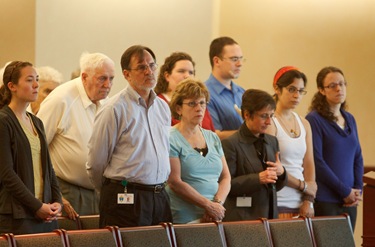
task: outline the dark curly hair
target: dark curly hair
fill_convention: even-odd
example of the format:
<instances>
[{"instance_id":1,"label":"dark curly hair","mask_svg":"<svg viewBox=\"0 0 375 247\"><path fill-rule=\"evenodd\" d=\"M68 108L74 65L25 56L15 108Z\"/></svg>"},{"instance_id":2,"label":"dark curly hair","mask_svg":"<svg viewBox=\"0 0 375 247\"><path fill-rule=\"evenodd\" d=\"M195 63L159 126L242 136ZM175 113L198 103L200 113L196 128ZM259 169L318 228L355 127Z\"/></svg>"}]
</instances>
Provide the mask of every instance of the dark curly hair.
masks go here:
<instances>
[{"instance_id":1,"label":"dark curly hair","mask_svg":"<svg viewBox=\"0 0 375 247\"><path fill-rule=\"evenodd\" d=\"M317 91L313 97L311 104L309 108L309 112L314 110L318 112L321 116L330 121L337 121L337 117L334 116L334 113L330 111L330 107L325 95L321 94L319 90ZM329 73L337 72L344 76L342 70L336 67L330 66L326 67L325 67L319 71L316 81L317 81L317 88L320 89L324 89L324 80ZM346 101L345 101L341 104L340 109L346 110L347 106Z\"/></svg>"}]
</instances>

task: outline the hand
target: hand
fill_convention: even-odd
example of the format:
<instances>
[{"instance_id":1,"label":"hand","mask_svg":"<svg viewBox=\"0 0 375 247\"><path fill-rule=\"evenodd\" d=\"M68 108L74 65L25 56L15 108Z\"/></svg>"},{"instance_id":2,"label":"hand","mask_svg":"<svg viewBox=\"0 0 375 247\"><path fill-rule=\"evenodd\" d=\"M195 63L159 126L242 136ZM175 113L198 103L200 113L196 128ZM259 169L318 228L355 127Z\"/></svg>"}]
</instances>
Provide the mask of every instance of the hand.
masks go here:
<instances>
[{"instance_id":1,"label":"hand","mask_svg":"<svg viewBox=\"0 0 375 247\"><path fill-rule=\"evenodd\" d=\"M205 214L203 220L215 221L219 221L223 219L225 215L225 208L219 203L210 201L210 203L206 206L205 210Z\"/></svg>"},{"instance_id":2,"label":"hand","mask_svg":"<svg viewBox=\"0 0 375 247\"><path fill-rule=\"evenodd\" d=\"M345 207L355 207L359 205L359 200L356 201L350 204L346 204L346 203L342 205Z\"/></svg>"},{"instance_id":3,"label":"hand","mask_svg":"<svg viewBox=\"0 0 375 247\"><path fill-rule=\"evenodd\" d=\"M344 206L349 207L353 207L358 205L360 200L361 201L362 201L361 190L352 188L350 194L345 198L344 199Z\"/></svg>"},{"instance_id":4,"label":"hand","mask_svg":"<svg viewBox=\"0 0 375 247\"><path fill-rule=\"evenodd\" d=\"M278 176L282 175L285 171L284 168L281 163L279 158L280 152L277 152L275 156L276 157L276 161L275 162L267 161L266 163L268 166L276 168L276 170L277 176Z\"/></svg>"},{"instance_id":5,"label":"hand","mask_svg":"<svg viewBox=\"0 0 375 247\"><path fill-rule=\"evenodd\" d=\"M61 216L62 205L60 203L56 202L55 202L51 204L50 203L51 209L54 213L55 216Z\"/></svg>"},{"instance_id":6,"label":"hand","mask_svg":"<svg viewBox=\"0 0 375 247\"><path fill-rule=\"evenodd\" d=\"M235 104L234 103L234 108L238 114L242 117L242 110Z\"/></svg>"},{"instance_id":7,"label":"hand","mask_svg":"<svg viewBox=\"0 0 375 247\"><path fill-rule=\"evenodd\" d=\"M304 201L303 201L299 211L300 216L311 217L315 216L314 215L314 208L312 206L312 202L306 200Z\"/></svg>"},{"instance_id":8,"label":"hand","mask_svg":"<svg viewBox=\"0 0 375 247\"><path fill-rule=\"evenodd\" d=\"M206 223L213 222L216 221L212 218L211 217L207 212L205 212L201 219L201 223Z\"/></svg>"},{"instance_id":9,"label":"hand","mask_svg":"<svg viewBox=\"0 0 375 247\"><path fill-rule=\"evenodd\" d=\"M68 200L67 200L63 197L62 199L64 207L63 207L68 217L69 218L75 220L79 215L74 209Z\"/></svg>"},{"instance_id":10,"label":"hand","mask_svg":"<svg viewBox=\"0 0 375 247\"><path fill-rule=\"evenodd\" d=\"M277 171L276 173L277 168L273 167L267 167L267 169L259 173L259 175L260 183L263 184L276 183L277 179Z\"/></svg>"},{"instance_id":11,"label":"hand","mask_svg":"<svg viewBox=\"0 0 375 247\"><path fill-rule=\"evenodd\" d=\"M45 221L46 222L50 222L55 218L56 218L55 214L52 210L51 208L51 204L49 204L43 203L41 207L36 211L36 216Z\"/></svg>"}]
</instances>

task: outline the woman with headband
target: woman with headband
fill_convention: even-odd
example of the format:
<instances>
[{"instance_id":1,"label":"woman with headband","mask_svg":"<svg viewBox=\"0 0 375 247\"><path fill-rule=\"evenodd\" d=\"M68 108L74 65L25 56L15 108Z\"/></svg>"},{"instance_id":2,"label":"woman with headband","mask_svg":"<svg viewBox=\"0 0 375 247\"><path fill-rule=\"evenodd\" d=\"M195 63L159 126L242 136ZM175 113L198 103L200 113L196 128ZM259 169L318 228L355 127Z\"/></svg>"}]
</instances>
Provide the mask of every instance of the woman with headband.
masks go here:
<instances>
[{"instance_id":1,"label":"woman with headband","mask_svg":"<svg viewBox=\"0 0 375 247\"><path fill-rule=\"evenodd\" d=\"M267 130L267 133L276 136L279 142L281 163L285 166L288 174L288 183L283 189L277 192L279 218L291 218L299 215L309 217L314 216L313 204L317 188L315 180L315 169L313 155L312 137L310 125L307 120L300 117L294 110L300 102L303 96L307 93L305 89L307 81L305 74L301 72L298 68L291 66L286 66L278 70L274 77L273 86L275 92L274 97L276 104L276 110L270 126Z\"/></svg>"},{"instance_id":2,"label":"woman with headband","mask_svg":"<svg viewBox=\"0 0 375 247\"><path fill-rule=\"evenodd\" d=\"M49 232L57 228L57 218L60 214L62 207L61 195L57 180L50 159L42 121L26 110L27 106L37 98L39 87L37 73L30 62L15 61L6 66L3 77L3 85L0 91L0 156L1 163L0 168L0 233L26 234L42 232Z\"/></svg>"}]
</instances>

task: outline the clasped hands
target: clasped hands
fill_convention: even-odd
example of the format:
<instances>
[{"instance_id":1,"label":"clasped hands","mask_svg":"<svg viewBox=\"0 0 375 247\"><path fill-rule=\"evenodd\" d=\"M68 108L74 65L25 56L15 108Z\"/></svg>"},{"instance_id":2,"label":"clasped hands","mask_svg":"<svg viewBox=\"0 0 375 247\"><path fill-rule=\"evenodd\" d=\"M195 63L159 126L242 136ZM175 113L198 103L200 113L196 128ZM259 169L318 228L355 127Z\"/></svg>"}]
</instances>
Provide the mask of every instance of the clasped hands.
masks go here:
<instances>
[{"instance_id":1,"label":"clasped hands","mask_svg":"<svg viewBox=\"0 0 375 247\"><path fill-rule=\"evenodd\" d=\"M362 201L361 191L360 189L356 189L352 188L350 194L345 198L344 199L344 206L347 207L354 207L358 205L360 201Z\"/></svg>"},{"instance_id":2,"label":"clasped hands","mask_svg":"<svg viewBox=\"0 0 375 247\"><path fill-rule=\"evenodd\" d=\"M276 156L276 161L274 162L268 161L265 163L269 166L265 170L259 173L259 177L260 181L261 184L276 183L278 176L282 175L285 171L284 168L281 163L279 157L280 152L277 152L275 158Z\"/></svg>"},{"instance_id":3,"label":"clasped hands","mask_svg":"<svg viewBox=\"0 0 375 247\"><path fill-rule=\"evenodd\" d=\"M205 208L205 212L202 218L202 222L207 222L220 221L224 218L225 214L225 208L219 203L210 201L206 207Z\"/></svg>"},{"instance_id":4,"label":"clasped hands","mask_svg":"<svg viewBox=\"0 0 375 247\"><path fill-rule=\"evenodd\" d=\"M36 212L37 217L38 217L46 222L50 223L51 222L58 219L56 218L61 215L62 206L60 203L56 202L54 203L43 203L41 207Z\"/></svg>"}]
</instances>

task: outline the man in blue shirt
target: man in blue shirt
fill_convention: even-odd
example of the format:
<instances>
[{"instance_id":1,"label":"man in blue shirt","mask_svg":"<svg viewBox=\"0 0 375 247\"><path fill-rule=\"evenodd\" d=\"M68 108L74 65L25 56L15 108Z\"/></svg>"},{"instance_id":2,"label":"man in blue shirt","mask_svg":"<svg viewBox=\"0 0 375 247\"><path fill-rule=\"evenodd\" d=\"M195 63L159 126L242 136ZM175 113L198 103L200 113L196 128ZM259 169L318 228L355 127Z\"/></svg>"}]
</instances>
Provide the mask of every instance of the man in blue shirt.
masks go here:
<instances>
[{"instance_id":1,"label":"man in blue shirt","mask_svg":"<svg viewBox=\"0 0 375 247\"><path fill-rule=\"evenodd\" d=\"M99 111L95 119L93 133L88 145L89 149L88 161L86 165L88 174L96 190L100 191L100 228L110 225L122 227L156 225L162 222L172 222L172 215L168 195L164 188L170 173L169 150L169 133L171 122L171 114L167 103L158 97L153 90L156 84L155 72L157 67L155 54L150 48L139 45L135 45L128 48L121 57L121 67L125 78L129 84L125 88L109 99L105 106Z\"/></svg>"},{"instance_id":2,"label":"man in blue shirt","mask_svg":"<svg viewBox=\"0 0 375 247\"><path fill-rule=\"evenodd\" d=\"M232 79L237 79L239 76L243 62L243 55L240 47L235 40L229 37L220 37L215 39L211 42L209 54L212 71L211 75L205 83L209 90L210 94L210 101L208 105L208 109L211 115L217 133L221 140L233 134L241 125L243 121L238 108L241 108L242 100L242 96L245 90L233 82Z\"/></svg>"}]
</instances>

